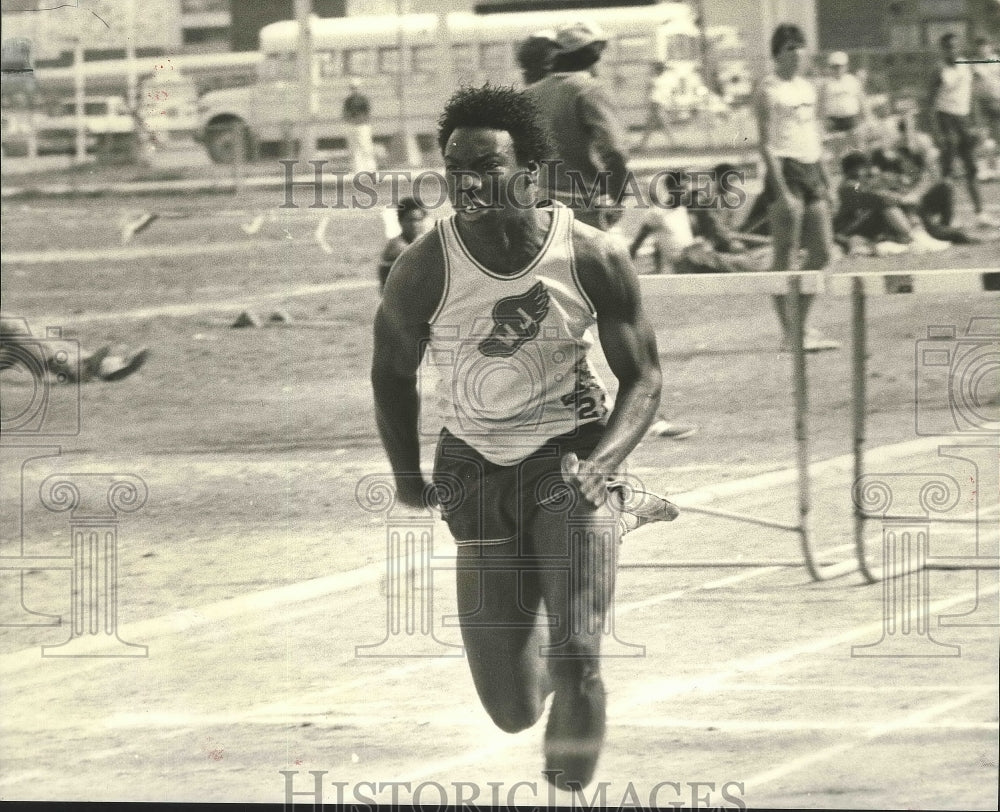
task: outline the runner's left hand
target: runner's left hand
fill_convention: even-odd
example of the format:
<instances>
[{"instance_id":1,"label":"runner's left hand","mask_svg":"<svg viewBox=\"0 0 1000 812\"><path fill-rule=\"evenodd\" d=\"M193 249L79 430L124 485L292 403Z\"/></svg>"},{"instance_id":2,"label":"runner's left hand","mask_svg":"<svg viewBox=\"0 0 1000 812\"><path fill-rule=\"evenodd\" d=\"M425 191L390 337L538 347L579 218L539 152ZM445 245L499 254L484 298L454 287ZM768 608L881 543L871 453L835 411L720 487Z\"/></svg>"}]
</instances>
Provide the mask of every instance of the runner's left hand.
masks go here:
<instances>
[{"instance_id":1,"label":"runner's left hand","mask_svg":"<svg viewBox=\"0 0 1000 812\"><path fill-rule=\"evenodd\" d=\"M561 464L563 477L566 482L577 487L586 502L595 507L600 507L606 502L608 494L607 485L607 479L605 473L598 470L595 465L588 460L580 460L574 452L570 452L563 456Z\"/></svg>"}]
</instances>

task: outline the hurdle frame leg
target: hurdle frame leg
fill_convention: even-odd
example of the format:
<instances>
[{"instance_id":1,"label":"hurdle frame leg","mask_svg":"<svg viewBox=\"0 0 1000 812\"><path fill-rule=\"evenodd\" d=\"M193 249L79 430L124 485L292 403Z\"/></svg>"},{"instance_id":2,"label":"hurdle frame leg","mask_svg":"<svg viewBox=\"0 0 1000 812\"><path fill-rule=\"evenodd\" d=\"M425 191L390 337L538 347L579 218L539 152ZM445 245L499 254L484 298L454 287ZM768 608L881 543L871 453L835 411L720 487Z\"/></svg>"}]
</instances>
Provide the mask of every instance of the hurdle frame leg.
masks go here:
<instances>
[{"instance_id":1,"label":"hurdle frame leg","mask_svg":"<svg viewBox=\"0 0 1000 812\"><path fill-rule=\"evenodd\" d=\"M798 478L798 501L799 521L797 529L804 563L811 578L815 581L823 581L855 572L858 563L849 559L834 564L824 565L819 562L813 550L810 528L810 511L811 507L810 488L808 426L808 386L806 360L804 344L805 331L800 277L796 275L789 278L788 306L786 312L792 346L792 366L796 452Z\"/></svg>"}]
</instances>

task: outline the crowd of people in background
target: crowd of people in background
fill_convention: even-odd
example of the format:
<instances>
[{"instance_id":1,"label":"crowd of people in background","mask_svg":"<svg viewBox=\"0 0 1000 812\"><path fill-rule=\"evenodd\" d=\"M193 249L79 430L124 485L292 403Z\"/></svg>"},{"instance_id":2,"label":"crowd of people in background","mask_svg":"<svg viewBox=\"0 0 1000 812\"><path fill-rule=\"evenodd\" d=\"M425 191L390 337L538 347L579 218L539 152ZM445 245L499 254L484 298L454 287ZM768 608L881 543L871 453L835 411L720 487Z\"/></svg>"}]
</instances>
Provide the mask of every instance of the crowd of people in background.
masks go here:
<instances>
[{"instance_id":1,"label":"crowd of people in background","mask_svg":"<svg viewBox=\"0 0 1000 812\"><path fill-rule=\"evenodd\" d=\"M866 93L866 71L851 69L849 55L838 51L826 56L826 73L816 81L808 75L805 36L796 25L781 25L774 31L771 44L774 71L758 80L752 105L757 119L764 176L763 193L735 208L718 207L718 187L704 190L706 203L688 185L683 166L675 164L650 193L647 210L628 246L633 258L650 253L653 273L710 273L827 268L839 256L877 256L947 250L951 246L1000 237L1000 225L983 204L979 183L997 177L1000 139L1000 57L987 39L976 40L974 58L962 59L955 34L941 36L939 60L925 99L897 99L893 111L877 110ZM579 20L554 30L540 30L521 43L516 53L526 90L551 134L558 165L547 178L543 166L539 182L552 198L573 208L576 219L603 230L614 230L623 213L612 201L626 183L629 159L660 135L668 152L674 147L678 81L669 63L650 64L647 119L637 144L631 150L608 88L600 81L598 68L608 39L597 24ZM576 201L569 176L575 172L585 179L608 178L607 193ZM381 285L393 260L413 238L404 233L391 239L378 270ZM807 351L835 350L840 344L806 329ZM724 161L711 171L714 185L741 174L741 168ZM775 296L775 307L787 347L790 339L785 297ZM424 218L409 200L399 211L400 220ZM973 220L958 216L963 189L972 205ZM918 128L920 114L930 122L930 133Z\"/></svg>"}]
</instances>

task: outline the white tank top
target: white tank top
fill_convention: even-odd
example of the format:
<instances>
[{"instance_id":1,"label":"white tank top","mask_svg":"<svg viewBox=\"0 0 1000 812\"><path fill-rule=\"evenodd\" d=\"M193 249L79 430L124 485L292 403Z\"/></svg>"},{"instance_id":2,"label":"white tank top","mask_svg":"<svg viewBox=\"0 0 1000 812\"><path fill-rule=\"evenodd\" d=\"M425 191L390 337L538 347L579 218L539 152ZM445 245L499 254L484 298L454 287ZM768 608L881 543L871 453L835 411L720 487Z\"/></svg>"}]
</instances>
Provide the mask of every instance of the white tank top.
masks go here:
<instances>
[{"instance_id":1,"label":"white tank top","mask_svg":"<svg viewBox=\"0 0 1000 812\"><path fill-rule=\"evenodd\" d=\"M935 101L935 110L946 113L959 116L970 115L971 107L973 74L970 65L965 63L951 65L944 65L940 72L941 82Z\"/></svg>"},{"instance_id":2,"label":"white tank top","mask_svg":"<svg viewBox=\"0 0 1000 812\"><path fill-rule=\"evenodd\" d=\"M462 243L454 216L436 224L445 259L446 278L443 298L430 321L431 337L427 362L438 370L438 410L445 427L494 463L510 466L531 454L548 440L590 422L605 418L610 408L606 390L587 363L587 353L594 341L590 330L596 323L596 314L576 275L572 242L573 214L567 207L555 202L551 208L552 221L540 252L520 273L510 276L493 273L478 263Z\"/></svg>"},{"instance_id":3,"label":"white tank top","mask_svg":"<svg viewBox=\"0 0 1000 812\"><path fill-rule=\"evenodd\" d=\"M860 83L854 75L846 73L838 78L832 77L827 79L824 90L825 115L835 117L846 117L858 115L861 111L860 100Z\"/></svg>"},{"instance_id":4,"label":"white tank top","mask_svg":"<svg viewBox=\"0 0 1000 812\"><path fill-rule=\"evenodd\" d=\"M803 77L797 76L790 80L784 80L774 74L765 79L763 89L769 113L769 143L772 154L781 157L791 158L807 164L817 163L822 157L821 134L817 119L817 94L813 84Z\"/></svg>"}]
</instances>

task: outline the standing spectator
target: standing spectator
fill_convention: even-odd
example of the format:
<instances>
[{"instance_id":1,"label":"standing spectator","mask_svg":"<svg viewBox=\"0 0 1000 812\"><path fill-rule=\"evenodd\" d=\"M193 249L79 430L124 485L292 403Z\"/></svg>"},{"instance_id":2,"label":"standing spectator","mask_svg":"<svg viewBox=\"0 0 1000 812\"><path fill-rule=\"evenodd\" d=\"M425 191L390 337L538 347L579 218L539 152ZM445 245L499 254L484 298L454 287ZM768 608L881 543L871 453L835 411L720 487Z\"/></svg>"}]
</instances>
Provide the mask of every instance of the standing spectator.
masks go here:
<instances>
[{"instance_id":1,"label":"standing spectator","mask_svg":"<svg viewBox=\"0 0 1000 812\"><path fill-rule=\"evenodd\" d=\"M665 62L659 61L654 61L651 66L650 77L647 83L648 113L641 139L637 147L638 152L644 150L651 135L655 132L662 132L669 147L674 145L674 140L670 130L670 112L673 101L672 97L673 91L674 77Z\"/></svg>"},{"instance_id":2,"label":"standing spectator","mask_svg":"<svg viewBox=\"0 0 1000 812\"><path fill-rule=\"evenodd\" d=\"M862 84L856 76L848 72L848 55L841 51L830 53L828 60L828 65L831 73L821 85L820 96L820 108L825 119L828 130L833 133L842 133L849 149L863 149L860 136L861 126L866 126L869 114Z\"/></svg>"},{"instance_id":3,"label":"standing spectator","mask_svg":"<svg viewBox=\"0 0 1000 812\"><path fill-rule=\"evenodd\" d=\"M976 140L971 129L976 112L972 104L973 74L970 64L958 61L958 52L955 33L948 33L939 38L942 61L934 75L930 89L929 99L934 118L937 139L941 150L941 172L946 179L952 177L953 164L956 152L965 170L965 182L976 216L976 224L985 227L996 227L1000 225L984 210L978 186L975 152Z\"/></svg>"},{"instance_id":4,"label":"standing spectator","mask_svg":"<svg viewBox=\"0 0 1000 812\"><path fill-rule=\"evenodd\" d=\"M991 165L986 174L980 173L981 180L994 179L1000 176L1000 166L998 166L998 152L1000 152L1000 55L987 39L981 37L976 40L976 62L973 63L974 87L979 109L980 119L993 143L990 159Z\"/></svg>"},{"instance_id":5,"label":"standing spectator","mask_svg":"<svg viewBox=\"0 0 1000 812\"><path fill-rule=\"evenodd\" d=\"M620 211L611 208L626 183L625 135L609 95L595 77L599 60L608 40L604 32L593 22L582 21L562 26L555 32L559 48L553 63L553 73L527 88L526 92L537 108L554 141L553 162L545 164L542 186L554 198L573 207L577 220L606 231L620 218ZM604 183L594 188L603 177Z\"/></svg>"},{"instance_id":6,"label":"standing spectator","mask_svg":"<svg viewBox=\"0 0 1000 812\"><path fill-rule=\"evenodd\" d=\"M360 91L360 82L353 78L350 83L350 92L343 104L343 119L348 125L348 133L349 147L351 151L354 171L374 170L377 168L372 139L372 134L370 122L371 110L370 99Z\"/></svg>"},{"instance_id":7,"label":"standing spectator","mask_svg":"<svg viewBox=\"0 0 1000 812\"><path fill-rule=\"evenodd\" d=\"M803 270L823 270L832 258L831 191L821 161L823 154L820 126L817 115L817 91L811 83L799 74L805 42L804 33L796 25L782 24L775 29L770 42L776 71L762 80L757 88L756 107L761 151L766 169L765 191L774 250L772 271L790 271L797 262L800 246L807 250ZM787 295L776 295L774 300L786 347L791 346L790 325L787 312ZM810 330L805 333L805 350L812 351L838 349L840 345ZM813 299L812 295L803 295L801 315L804 322Z\"/></svg>"},{"instance_id":8,"label":"standing spectator","mask_svg":"<svg viewBox=\"0 0 1000 812\"><path fill-rule=\"evenodd\" d=\"M558 48L555 31L548 29L543 29L532 34L519 45L516 56L526 86L532 85L544 78L551 72L553 59Z\"/></svg>"}]
</instances>

